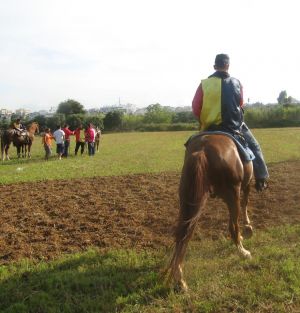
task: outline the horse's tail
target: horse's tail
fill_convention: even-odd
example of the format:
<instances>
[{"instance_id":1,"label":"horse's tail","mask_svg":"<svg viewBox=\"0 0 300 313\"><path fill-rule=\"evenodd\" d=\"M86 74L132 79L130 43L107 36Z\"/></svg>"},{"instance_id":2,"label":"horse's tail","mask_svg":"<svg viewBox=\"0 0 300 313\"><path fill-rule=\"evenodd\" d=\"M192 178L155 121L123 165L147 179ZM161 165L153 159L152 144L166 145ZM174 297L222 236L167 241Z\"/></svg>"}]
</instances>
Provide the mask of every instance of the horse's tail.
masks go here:
<instances>
[{"instance_id":1,"label":"horse's tail","mask_svg":"<svg viewBox=\"0 0 300 313\"><path fill-rule=\"evenodd\" d=\"M182 172L179 189L180 207L180 211L175 233L175 249L169 266L170 272L170 278L176 279L177 274L180 269L180 264L182 263L186 250L188 242L192 235L200 215L201 209L205 204L209 190L208 169L208 161L204 151L200 151L186 156Z\"/></svg>"}]
</instances>

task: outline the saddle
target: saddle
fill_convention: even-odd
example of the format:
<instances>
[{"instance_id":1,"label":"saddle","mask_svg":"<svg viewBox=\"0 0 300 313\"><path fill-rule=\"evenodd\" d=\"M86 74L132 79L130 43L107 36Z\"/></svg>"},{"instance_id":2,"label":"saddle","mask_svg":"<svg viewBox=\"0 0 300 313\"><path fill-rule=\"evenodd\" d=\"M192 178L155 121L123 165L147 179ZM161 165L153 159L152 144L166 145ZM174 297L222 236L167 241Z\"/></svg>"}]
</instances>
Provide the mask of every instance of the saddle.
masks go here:
<instances>
[{"instance_id":1,"label":"saddle","mask_svg":"<svg viewBox=\"0 0 300 313\"><path fill-rule=\"evenodd\" d=\"M28 131L24 130L21 131L19 130L14 129L14 135L18 137L24 141L24 143L27 143L28 144L30 140L29 134Z\"/></svg>"},{"instance_id":2,"label":"saddle","mask_svg":"<svg viewBox=\"0 0 300 313\"><path fill-rule=\"evenodd\" d=\"M247 143L242 134L238 133L232 134L228 132L222 131L217 131L211 130L213 131L205 131L195 134L192 135L187 141L184 145L187 147L191 141L192 140L198 137L200 137L206 135L224 135L232 139L236 145L237 148L241 159L243 160L241 161L249 162L255 159L255 157L251 149L249 148Z\"/></svg>"}]
</instances>

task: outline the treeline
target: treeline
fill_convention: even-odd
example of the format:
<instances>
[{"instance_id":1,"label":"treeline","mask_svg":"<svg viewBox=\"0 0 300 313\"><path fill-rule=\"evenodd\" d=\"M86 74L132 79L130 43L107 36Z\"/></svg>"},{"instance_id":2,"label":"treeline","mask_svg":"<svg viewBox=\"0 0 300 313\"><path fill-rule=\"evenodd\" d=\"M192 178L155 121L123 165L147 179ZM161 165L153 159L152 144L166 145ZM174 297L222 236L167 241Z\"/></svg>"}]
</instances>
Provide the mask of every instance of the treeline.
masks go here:
<instances>
[{"instance_id":1,"label":"treeline","mask_svg":"<svg viewBox=\"0 0 300 313\"><path fill-rule=\"evenodd\" d=\"M154 104L147 107L146 113L142 115L128 114L123 110L114 110L105 114L103 113L89 113L72 100L73 101L68 100L60 105L56 113L52 117L47 117L43 115L39 115L31 119L22 118L22 122L27 125L34 121L38 123L41 131L48 127L52 130L56 129L57 125L69 124L70 129L76 129L81 123L84 127L90 123L91 123L103 130L112 132L113 131L159 131L198 130L198 123L191 112L174 112L158 104ZM8 123L2 122L1 128L4 129L8 127ZM75 112L82 112L80 113L73 113ZM70 106L67 108L67 104Z\"/></svg>"},{"instance_id":2,"label":"treeline","mask_svg":"<svg viewBox=\"0 0 300 313\"><path fill-rule=\"evenodd\" d=\"M300 127L300 104L295 104L283 105L279 104L277 105L266 105L268 106L263 105L256 107L249 106L245 108L245 121L249 127L254 128L264 128L287 127Z\"/></svg>"},{"instance_id":3,"label":"treeline","mask_svg":"<svg viewBox=\"0 0 300 313\"><path fill-rule=\"evenodd\" d=\"M103 130L111 132L116 131L164 131L199 130L199 123L191 111L185 112L174 112L169 109L158 104L147 106L146 113L142 115L128 114L121 110L116 110L106 113L95 113L91 114L84 111L83 113L57 113L50 117L46 117L42 115L37 116L31 120L27 119L23 119L23 124L28 124L34 121L40 125L40 131L42 131L47 127L53 130L59 125L69 124L71 129L75 129L80 124L86 125L91 123ZM300 127L300 104L290 105L249 105L245 107L245 121L249 127L254 128L287 127ZM2 121L1 128L7 128L9 125Z\"/></svg>"}]
</instances>

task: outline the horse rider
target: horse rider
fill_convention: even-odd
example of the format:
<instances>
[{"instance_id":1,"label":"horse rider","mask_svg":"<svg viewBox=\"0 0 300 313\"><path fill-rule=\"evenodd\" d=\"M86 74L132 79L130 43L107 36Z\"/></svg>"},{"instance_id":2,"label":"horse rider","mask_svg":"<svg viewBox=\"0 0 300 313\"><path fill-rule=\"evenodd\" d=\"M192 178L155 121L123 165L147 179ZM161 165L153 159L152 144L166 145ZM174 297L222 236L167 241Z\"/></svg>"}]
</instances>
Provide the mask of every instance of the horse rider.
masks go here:
<instances>
[{"instance_id":1,"label":"horse rider","mask_svg":"<svg viewBox=\"0 0 300 313\"><path fill-rule=\"evenodd\" d=\"M17 118L15 122L14 122L12 126L13 130L15 130L15 134L17 134L19 136L23 136L27 135L26 127L21 123L21 119L19 118Z\"/></svg>"},{"instance_id":2,"label":"horse rider","mask_svg":"<svg viewBox=\"0 0 300 313\"><path fill-rule=\"evenodd\" d=\"M228 72L230 62L228 54L217 54L214 66L215 72L206 79L202 80L195 94L192 104L193 114L200 120L201 130L203 131L216 130L228 132L232 134L241 134L254 154L253 166L254 174L256 180L255 187L259 193L268 187L267 180L269 176L268 170L259 144L244 121L243 102L243 89L239 80L230 76Z\"/></svg>"}]
</instances>

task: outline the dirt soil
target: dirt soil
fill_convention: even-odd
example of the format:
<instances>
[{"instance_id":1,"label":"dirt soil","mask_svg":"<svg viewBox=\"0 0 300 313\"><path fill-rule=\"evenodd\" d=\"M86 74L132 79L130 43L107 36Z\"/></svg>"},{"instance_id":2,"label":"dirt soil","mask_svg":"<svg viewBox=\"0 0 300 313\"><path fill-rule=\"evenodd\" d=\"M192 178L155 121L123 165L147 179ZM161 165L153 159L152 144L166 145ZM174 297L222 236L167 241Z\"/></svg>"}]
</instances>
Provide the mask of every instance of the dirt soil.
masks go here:
<instances>
[{"instance_id":1,"label":"dirt soil","mask_svg":"<svg viewBox=\"0 0 300 313\"><path fill-rule=\"evenodd\" d=\"M0 265L24 258L28 258L36 260L45 260L52 259L62 254L76 252L85 250L89 247L110 248L130 248L134 247L138 249L149 248L157 249L169 246L172 242L172 231L175 224L178 212L178 191L179 173L162 173L156 174L131 175L116 177L98 177L94 178L57 181L45 181L33 183L23 183L0 186L1 202L0 229ZM300 181L300 162L287 162L269 166L270 174L270 188L262 194L256 193L253 185L250 198L249 213L254 229L262 229L276 225L300 223L300 195L299 191ZM196 237L202 237L207 236L213 239L228 235L228 213L224 204L219 199L210 199L203 212L196 231Z\"/></svg>"}]
</instances>

